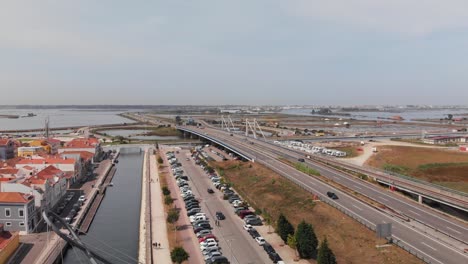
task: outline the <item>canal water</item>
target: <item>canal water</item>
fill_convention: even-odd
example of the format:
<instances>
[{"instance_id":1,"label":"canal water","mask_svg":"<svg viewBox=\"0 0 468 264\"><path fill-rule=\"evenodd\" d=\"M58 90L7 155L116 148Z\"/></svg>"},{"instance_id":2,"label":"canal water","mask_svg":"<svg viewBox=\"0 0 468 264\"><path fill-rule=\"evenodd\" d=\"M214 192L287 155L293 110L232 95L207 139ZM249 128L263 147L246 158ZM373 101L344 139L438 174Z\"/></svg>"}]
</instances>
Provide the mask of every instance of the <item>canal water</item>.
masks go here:
<instances>
[{"instance_id":1,"label":"canal water","mask_svg":"<svg viewBox=\"0 0 468 264\"><path fill-rule=\"evenodd\" d=\"M88 235L80 236L83 242L109 259L111 263L121 264L122 263L137 263L139 232L139 224L141 197L142 165L143 165L143 153L139 154L124 154L120 155L116 173L112 181L114 186L107 189L106 194L89 229ZM69 248L64 259L64 264L76 264L89 263L84 254L77 249Z\"/></svg>"}]
</instances>

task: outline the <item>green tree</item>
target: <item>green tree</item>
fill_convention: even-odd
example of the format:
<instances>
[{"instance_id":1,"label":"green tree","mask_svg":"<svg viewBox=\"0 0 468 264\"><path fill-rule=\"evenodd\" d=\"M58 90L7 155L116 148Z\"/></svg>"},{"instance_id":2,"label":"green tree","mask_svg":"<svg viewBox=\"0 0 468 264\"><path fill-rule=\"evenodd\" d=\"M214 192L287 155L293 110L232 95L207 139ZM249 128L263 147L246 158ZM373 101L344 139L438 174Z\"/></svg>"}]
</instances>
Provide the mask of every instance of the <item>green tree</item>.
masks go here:
<instances>
[{"instance_id":1,"label":"green tree","mask_svg":"<svg viewBox=\"0 0 468 264\"><path fill-rule=\"evenodd\" d=\"M337 263L336 260L334 253L332 251L328 246L327 238L325 236L325 238L321 243L318 253L317 262L319 264L335 264Z\"/></svg>"},{"instance_id":2,"label":"green tree","mask_svg":"<svg viewBox=\"0 0 468 264\"><path fill-rule=\"evenodd\" d=\"M170 209L172 210L169 210L167 217L167 222L171 223L172 224L176 223L179 219L180 214L178 210L174 209Z\"/></svg>"},{"instance_id":3,"label":"green tree","mask_svg":"<svg viewBox=\"0 0 468 264\"><path fill-rule=\"evenodd\" d=\"M157 161L159 164L163 164L163 159L159 156L158 155Z\"/></svg>"},{"instance_id":4,"label":"green tree","mask_svg":"<svg viewBox=\"0 0 468 264\"><path fill-rule=\"evenodd\" d=\"M180 264L185 261L190 257L188 253L181 247L175 247L171 252L171 260L174 262L178 264Z\"/></svg>"},{"instance_id":5,"label":"green tree","mask_svg":"<svg viewBox=\"0 0 468 264\"><path fill-rule=\"evenodd\" d=\"M312 225L307 223L303 220L298 226L295 234L297 243L297 250L301 258L306 259L314 258L316 256L317 252L318 241L314 231Z\"/></svg>"},{"instance_id":6,"label":"green tree","mask_svg":"<svg viewBox=\"0 0 468 264\"><path fill-rule=\"evenodd\" d=\"M179 124L177 125L181 124L182 120L180 116L176 116L175 119L176 124Z\"/></svg>"},{"instance_id":7,"label":"green tree","mask_svg":"<svg viewBox=\"0 0 468 264\"><path fill-rule=\"evenodd\" d=\"M287 243L290 248L294 250L296 256L297 258L297 243L296 236L291 234L289 234L287 239Z\"/></svg>"},{"instance_id":8,"label":"green tree","mask_svg":"<svg viewBox=\"0 0 468 264\"><path fill-rule=\"evenodd\" d=\"M170 191L167 187L168 186L163 186L162 189L163 195L170 195L171 192Z\"/></svg>"},{"instance_id":9,"label":"green tree","mask_svg":"<svg viewBox=\"0 0 468 264\"><path fill-rule=\"evenodd\" d=\"M277 232L281 238L285 243L287 243L287 239L289 234L294 234L294 228L292 225L282 213L281 213L278 219L277 226Z\"/></svg>"},{"instance_id":10,"label":"green tree","mask_svg":"<svg viewBox=\"0 0 468 264\"><path fill-rule=\"evenodd\" d=\"M174 199L170 196L168 195L166 195L164 201L166 205L168 205L172 204Z\"/></svg>"}]
</instances>

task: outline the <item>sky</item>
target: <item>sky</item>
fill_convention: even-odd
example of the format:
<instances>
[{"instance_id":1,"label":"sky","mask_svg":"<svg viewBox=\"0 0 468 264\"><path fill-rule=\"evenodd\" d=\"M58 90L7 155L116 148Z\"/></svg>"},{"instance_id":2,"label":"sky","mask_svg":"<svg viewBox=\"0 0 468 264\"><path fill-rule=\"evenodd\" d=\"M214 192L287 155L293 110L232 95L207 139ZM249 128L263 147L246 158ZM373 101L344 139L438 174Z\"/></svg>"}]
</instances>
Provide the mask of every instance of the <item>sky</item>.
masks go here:
<instances>
[{"instance_id":1,"label":"sky","mask_svg":"<svg viewBox=\"0 0 468 264\"><path fill-rule=\"evenodd\" d=\"M209 0L132 1L110 0L0 0L0 104L171 104L209 105L232 104L255 105L321 105L434 104L468 104L468 1L464 0L275 0L237 1Z\"/></svg>"}]
</instances>

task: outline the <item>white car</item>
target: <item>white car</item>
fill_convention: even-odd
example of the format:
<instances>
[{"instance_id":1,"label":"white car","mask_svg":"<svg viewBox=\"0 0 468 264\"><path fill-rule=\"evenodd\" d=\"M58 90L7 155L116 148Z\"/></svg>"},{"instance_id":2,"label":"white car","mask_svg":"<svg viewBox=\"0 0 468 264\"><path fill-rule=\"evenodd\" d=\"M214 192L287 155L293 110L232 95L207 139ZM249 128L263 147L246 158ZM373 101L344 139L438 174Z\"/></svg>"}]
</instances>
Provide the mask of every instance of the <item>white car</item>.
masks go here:
<instances>
[{"instance_id":1,"label":"white car","mask_svg":"<svg viewBox=\"0 0 468 264\"><path fill-rule=\"evenodd\" d=\"M252 228L254 227L249 224L244 224L243 227L246 231L248 231L252 229L254 229Z\"/></svg>"},{"instance_id":2,"label":"white car","mask_svg":"<svg viewBox=\"0 0 468 264\"><path fill-rule=\"evenodd\" d=\"M78 200L80 202L84 202L86 200L85 195L81 195Z\"/></svg>"},{"instance_id":3,"label":"white car","mask_svg":"<svg viewBox=\"0 0 468 264\"><path fill-rule=\"evenodd\" d=\"M212 243L216 243L217 245L217 241L215 239L211 238L207 239L199 244L201 245L199 246L205 246L205 248L208 244Z\"/></svg>"},{"instance_id":4,"label":"white car","mask_svg":"<svg viewBox=\"0 0 468 264\"><path fill-rule=\"evenodd\" d=\"M260 236L258 237L255 238L255 239L257 243L261 246L263 246L266 242L264 238Z\"/></svg>"},{"instance_id":5,"label":"white car","mask_svg":"<svg viewBox=\"0 0 468 264\"><path fill-rule=\"evenodd\" d=\"M208 248L210 248L217 247L218 245L218 243L216 242L210 242L208 243L204 244L206 245L200 245L200 248L202 251Z\"/></svg>"},{"instance_id":6,"label":"white car","mask_svg":"<svg viewBox=\"0 0 468 264\"><path fill-rule=\"evenodd\" d=\"M207 217L205 216L196 216L198 217L190 218L190 222L193 223L197 221L204 220L202 221L207 220Z\"/></svg>"}]
</instances>

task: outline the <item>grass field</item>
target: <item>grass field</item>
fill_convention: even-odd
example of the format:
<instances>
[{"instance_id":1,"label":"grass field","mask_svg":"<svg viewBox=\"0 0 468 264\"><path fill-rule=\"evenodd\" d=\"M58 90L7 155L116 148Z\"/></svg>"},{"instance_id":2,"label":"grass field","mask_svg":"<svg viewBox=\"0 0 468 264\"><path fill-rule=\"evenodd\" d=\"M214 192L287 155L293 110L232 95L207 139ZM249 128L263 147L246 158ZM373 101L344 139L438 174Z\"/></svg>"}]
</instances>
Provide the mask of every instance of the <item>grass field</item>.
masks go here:
<instances>
[{"instance_id":1,"label":"grass field","mask_svg":"<svg viewBox=\"0 0 468 264\"><path fill-rule=\"evenodd\" d=\"M319 240L327 236L329 244L337 257L338 263L422 263L416 258L403 250L393 246L381 249L374 247L385 242L377 239L374 233L336 209L320 202L314 202L311 194L267 168L257 163L244 163L237 161L213 162L211 165L221 171L224 176L250 205L256 209L270 215L272 219L276 220L282 211L295 227L303 219L312 224Z\"/></svg>"},{"instance_id":2,"label":"grass field","mask_svg":"<svg viewBox=\"0 0 468 264\"><path fill-rule=\"evenodd\" d=\"M379 148L379 152L372 156L366 163L368 165L389 170L438 184L461 191L468 192L468 154L460 152L442 149L425 148L402 146L384 146Z\"/></svg>"}]
</instances>

